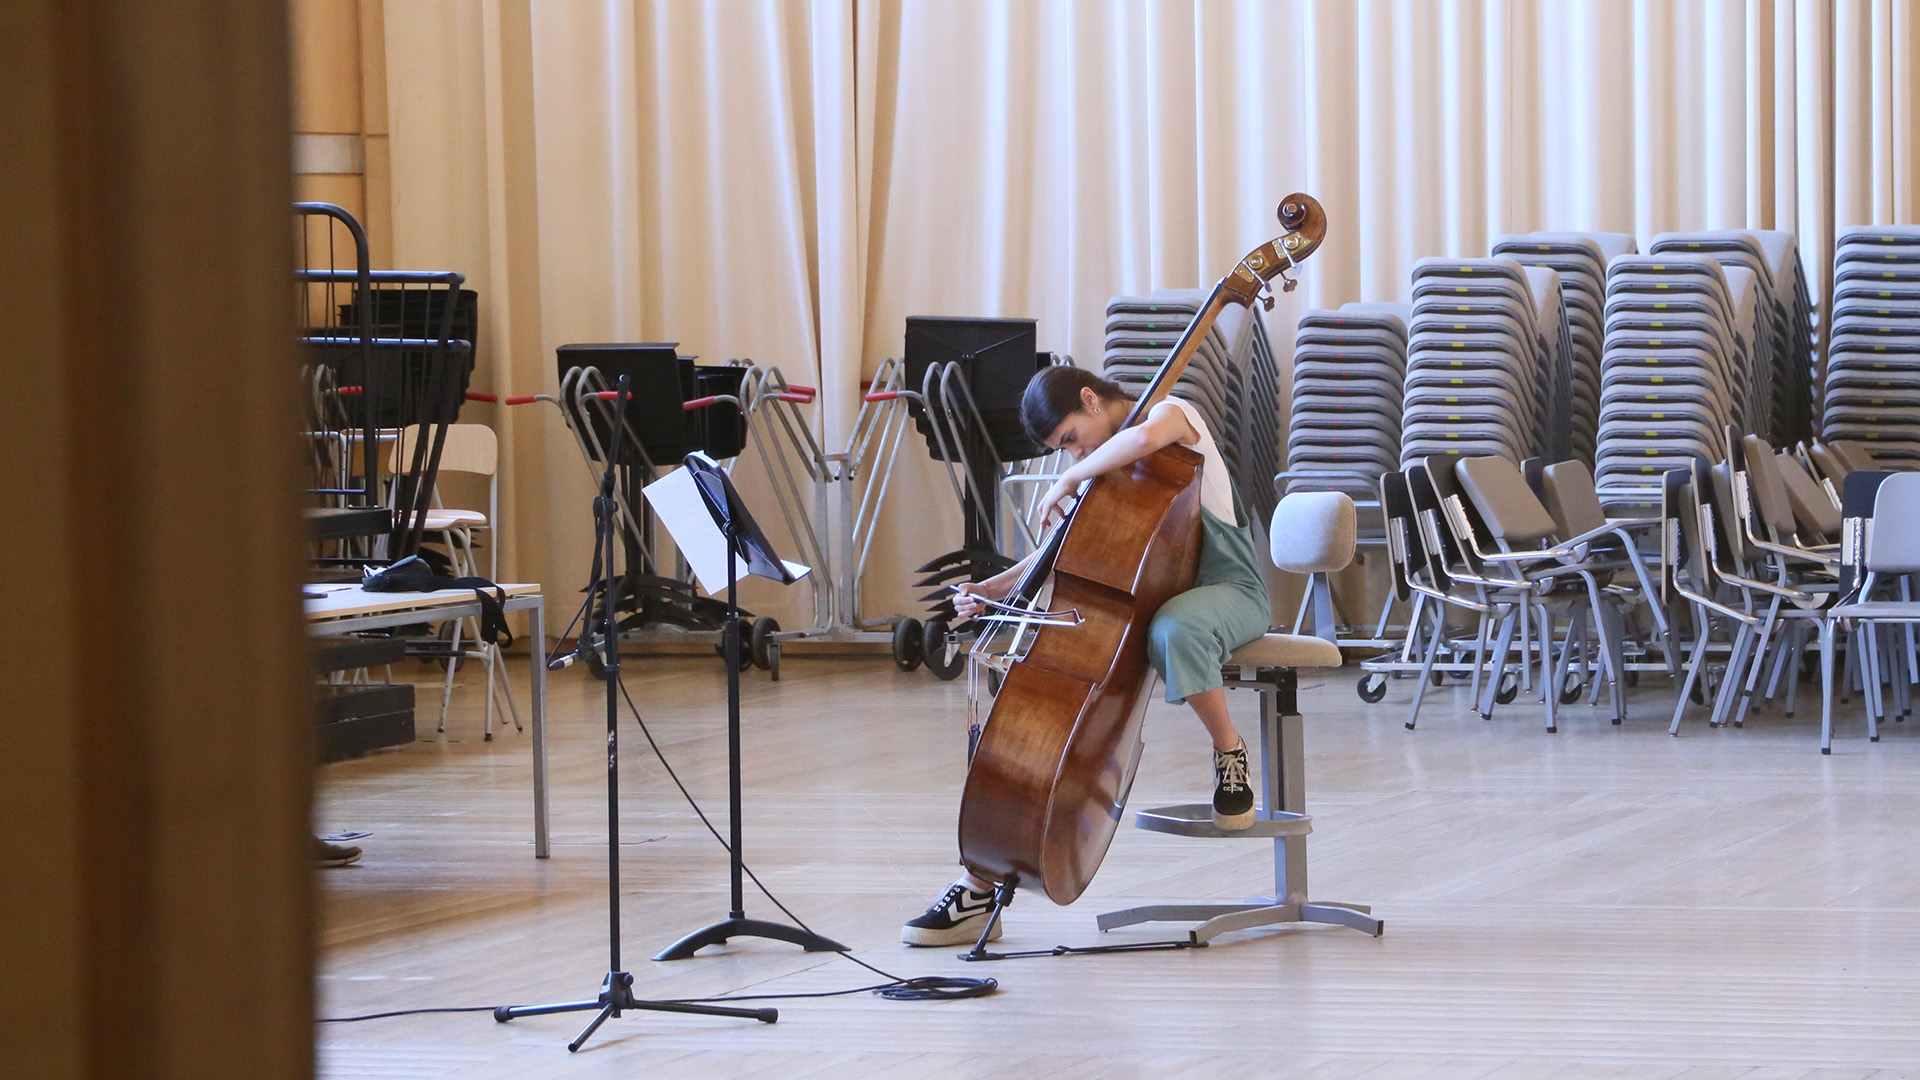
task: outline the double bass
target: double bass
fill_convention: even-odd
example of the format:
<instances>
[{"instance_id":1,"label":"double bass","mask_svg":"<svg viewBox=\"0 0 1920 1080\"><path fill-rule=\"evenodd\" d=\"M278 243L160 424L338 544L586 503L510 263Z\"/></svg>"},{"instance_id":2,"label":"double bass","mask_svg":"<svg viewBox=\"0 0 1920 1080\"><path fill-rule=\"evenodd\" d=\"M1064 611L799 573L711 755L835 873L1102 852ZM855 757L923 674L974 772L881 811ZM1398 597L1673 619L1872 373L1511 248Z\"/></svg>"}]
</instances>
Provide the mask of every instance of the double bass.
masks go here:
<instances>
[{"instance_id":1,"label":"double bass","mask_svg":"<svg viewBox=\"0 0 1920 1080\"><path fill-rule=\"evenodd\" d=\"M1176 443L1095 479L1041 545L1033 562L990 621L1026 623L1033 633L1024 655L1009 666L973 752L958 819L961 862L980 879L1002 883L998 903L1005 904L1015 886L1040 887L1055 904L1068 905L1083 893L1102 861L1118 826L1139 760L1141 724L1152 674L1147 654L1148 626L1163 602L1193 586L1199 553L1202 457ZM1250 251L1215 287L1121 427L1136 425L1173 387L1227 305L1273 304L1268 282L1279 275L1288 291L1295 283L1284 272L1316 251L1325 233L1324 211L1312 196L1288 195L1277 209L1282 235ZM1039 609L1036 599L1051 578L1050 607L1075 613L1069 620Z\"/></svg>"}]
</instances>

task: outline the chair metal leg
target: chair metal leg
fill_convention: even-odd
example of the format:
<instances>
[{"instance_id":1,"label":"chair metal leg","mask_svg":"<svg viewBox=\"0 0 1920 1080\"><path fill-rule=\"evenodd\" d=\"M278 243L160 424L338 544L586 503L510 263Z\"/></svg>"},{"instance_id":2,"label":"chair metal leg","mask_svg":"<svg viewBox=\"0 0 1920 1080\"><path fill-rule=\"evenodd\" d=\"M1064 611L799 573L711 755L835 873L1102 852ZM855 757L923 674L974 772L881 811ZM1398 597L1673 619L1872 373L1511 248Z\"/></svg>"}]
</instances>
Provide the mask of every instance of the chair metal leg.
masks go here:
<instances>
[{"instance_id":1,"label":"chair metal leg","mask_svg":"<svg viewBox=\"0 0 1920 1080\"><path fill-rule=\"evenodd\" d=\"M1869 621L1859 624L1864 632L1866 665L1868 677L1863 696L1867 706L1867 719L1870 741L1878 742L1878 720L1883 708L1881 693L1882 670L1878 630L1876 623Z\"/></svg>"},{"instance_id":2,"label":"chair metal leg","mask_svg":"<svg viewBox=\"0 0 1920 1080\"><path fill-rule=\"evenodd\" d=\"M1798 636L1792 657L1785 670L1786 688L1786 695L1783 712L1784 717L1791 719L1795 715L1802 662L1801 658L1807 649L1816 640L1817 628L1803 628Z\"/></svg>"},{"instance_id":3,"label":"chair metal leg","mask_svg":"<svg viewBox=\"0 0 1920 1080\"><path fill-rule=\"evenodd\" d=\"M1477 616L1476 634L1473 658L1473 667L1470 688L1470 700L1478 702L1485 672L1485 666L1492 621L1490 612L1479 612Z\"/></svg>"},{"instance_id":4,"label":"chair metal leg","mask_svg":"<svg viewBox=\"0 0 1920 1080\"><path fill-rule=\"evenodd\" d=\"M1479 712L1483 720L1490 720L1504 672L1519 614L1514 606L1510 606L1501 621L1493 652L1494 661L1487 669L1487 683L1482 692L1479 702Z\"/></svg>"},{"instance_id":5,"label":"chair metal leg","mask_svg":"<svg viewBox=\"0 0 1920 1080\"><path fill-rule=\"evenodd\" d=\"M1821 754L1826 755L1831 754L1832 711L1834 696L1833 660L1832 649L1836 623L1831 619L1820 621L1820 656L1822 688Z\"/></svg>"},{"instance_id":6,"label":"chair metal leg","mask_svg":"<svg viewBox=\"0 0 1920 1080\"><path fill-rule=\"evenodd\" d=\"M1669 736L1677 736L1682 718L1695 685L1701 679L1707 653L1711 628L1711 624L1705 615L1696 611L1696 619L1699 629L1693 646L1692 655L1686 667L1686 675L1679 691L1679 696L1670 727Z\"/></svg>"},{"instance_id":7,"label":"chair metal leg","mask_svg":"<svg viewBox=\"0 0 1920 1080\"><path fill-rule=\"evenodd\" d=\"M1713 711L1710 717L1710 726L1716 728L1724 725L1738 695L1752 642L1757 633L1752 626L1743 622L1739 626L1729 653L1725 675L1719 691L1715 697Z\"/></svg>"},{"instance_id":8,"label":"chair metal leg","mask_svg":"<svg viewBox=\"0 0 1920 1080\"><path fill-rule=\"evenodd\" d=\"M1743 727L1752 696L1759 680L1774 630L1778 623L1778 615L1783 599L1776 595L1770 602L1751 654L1751 659L1737 703L1731 714L1732 723L1736 728Z\"/></svg>"},{"instance_id":9,"label":"chair metal leg","mask_svg":"<svg viewBox=\"0 0 1920 1080\"><path fill-rule=\"evenodd\" d=\"M1404 726L1408 730L1414 730L1421 705L1430 680L1431 673L1443 635L1445 616L1444 606L1437 603L1431 606L1434 626L1427 644L1424 661L1418 677L1412 703Z\"/></svg>"},{"instance_id":10,"label":"chair metal leg","mask_svg":"<svg viewBox=\"0 0 1920 1080\"><path fill-rule=\"evenodd\" d=\"M457 619L453 621L453 635L446 661L446 672L443 684L443 692L439 712L437 732L444 733L446 720L454 679L461 655L461 644L462 620Z\"/></svg>"},{"instance_id":11,"label":"chair metal leg","mask_svg":"<svg viewBox=\"0 0 1920 1080\"><path fill-rule=\"evenodd\" d=\"M1532 672L1531 659L1527 654L1534 640L1532 630L1534 605L1530 597L1523 594L1520 601L1520 611L1517 640L1521 654L1516 665L1520 674L1520 690L1524 691L1532 689Z\"/></svg>"}]
</instances>

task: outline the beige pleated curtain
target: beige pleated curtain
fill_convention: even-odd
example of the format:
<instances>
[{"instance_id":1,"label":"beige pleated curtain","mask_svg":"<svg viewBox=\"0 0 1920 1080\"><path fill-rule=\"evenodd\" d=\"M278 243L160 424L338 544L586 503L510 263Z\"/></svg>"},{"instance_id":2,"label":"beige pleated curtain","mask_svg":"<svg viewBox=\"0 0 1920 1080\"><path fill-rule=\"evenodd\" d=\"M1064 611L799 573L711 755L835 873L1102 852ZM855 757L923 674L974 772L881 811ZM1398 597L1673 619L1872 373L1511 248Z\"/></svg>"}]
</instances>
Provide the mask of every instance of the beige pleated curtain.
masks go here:
<instances>
[{"instance_id":1,"label":"beige pleated curtain","mask_svg":"<svg viewBox=\"0 0 1920 1080\"><path fill-rule=\"evenodd\" d=\"M484 305L481 385L516 394L554 388L554 347L582 341L674 340L706 361L748 357L822 390L812 420L829 448L845 439L874 363L899 351L908 314L1036 317L1041 345L1097 366L1110 294L1209 284L1274 231L1274 205L1290 190L1314 193L1328 208L1329 239L1267 324L1284 356L1299 308L1407 296L1409 264L1426 255L1483 256L1495 235L1546 228L1633 232L1748 227L1794 230L1818 294L1837 226L1919 220L1914 65L1920 34L1912 4L1901 0L812 0L386 0L385 14L395 265L463 269ZM507 440L505 573L571 590L586 577L589 481L555 411L519 408L492 417ZM910 433L866 578L868 615L913 609L909 570L959 542L959 515L946 483ZM803 598L762 586L749 600L792 626L807 622Z\"/></svg>"}]
</instances>

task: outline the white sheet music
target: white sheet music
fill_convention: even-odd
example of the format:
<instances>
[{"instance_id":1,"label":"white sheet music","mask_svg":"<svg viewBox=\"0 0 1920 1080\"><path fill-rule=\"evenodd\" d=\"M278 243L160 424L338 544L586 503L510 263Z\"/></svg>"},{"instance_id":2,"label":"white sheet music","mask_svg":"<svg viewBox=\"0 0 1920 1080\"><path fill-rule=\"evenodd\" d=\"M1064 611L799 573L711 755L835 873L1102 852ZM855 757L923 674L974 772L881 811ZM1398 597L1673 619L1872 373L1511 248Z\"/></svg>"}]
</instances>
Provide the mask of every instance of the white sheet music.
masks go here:
<instances>
[{"instance_id":1,"label":"white sheet music","mask_svg":"<svg viewBox=\"0 0 1920 1080\"><path fill-rule=\"evenodd\" d=\"M690 471L680 467L645 487L642 493L685 557L703 591L710 595L724 592L726 585L726 538L714 521ZM786 560L781 561L797 580L811 572L811 567ZM736 573L739 578L750 576L746 560L735 557Z\"/></svg>"}]
</instances>

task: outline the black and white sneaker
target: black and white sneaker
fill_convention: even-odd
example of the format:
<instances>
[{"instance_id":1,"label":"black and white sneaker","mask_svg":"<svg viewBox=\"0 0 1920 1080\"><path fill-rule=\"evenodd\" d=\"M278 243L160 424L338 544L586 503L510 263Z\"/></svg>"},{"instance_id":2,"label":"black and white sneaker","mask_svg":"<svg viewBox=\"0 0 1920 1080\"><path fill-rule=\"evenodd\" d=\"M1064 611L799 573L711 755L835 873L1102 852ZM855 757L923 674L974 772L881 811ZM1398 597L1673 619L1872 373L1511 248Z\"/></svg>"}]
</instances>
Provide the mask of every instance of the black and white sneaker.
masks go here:
<instances>
[{"instance_id":1,"label":"black and white sneaker","mask_svg":"<svg viewBox=\"0 0 1920 1080\"><path fill-rule=\"evenodd\" d=\"M1233 831L1243 830L1251 826L1255 820L1255 798L1248 779L1248 757L1244 742L1234 750L1223 753L1216 751L1213 756L1214 781L1213 808L1213 822L1218 829Z\"/></svg>"},{"instance_id":2,"label":"black and white sneaker","mask_svg":"<svg viewBox=\"0 0 1920 1080\"><path fill-rule=\"evenodd\" d=\"M975 892L965 880L954 883L920 916L903 924L902 941L911 946L942 946L974 943L978 939L993 904L993 894L989 892ZM988 940L997 940L1001 935L1002 925L996 923Z\"/></svg>"}]
</instances>

